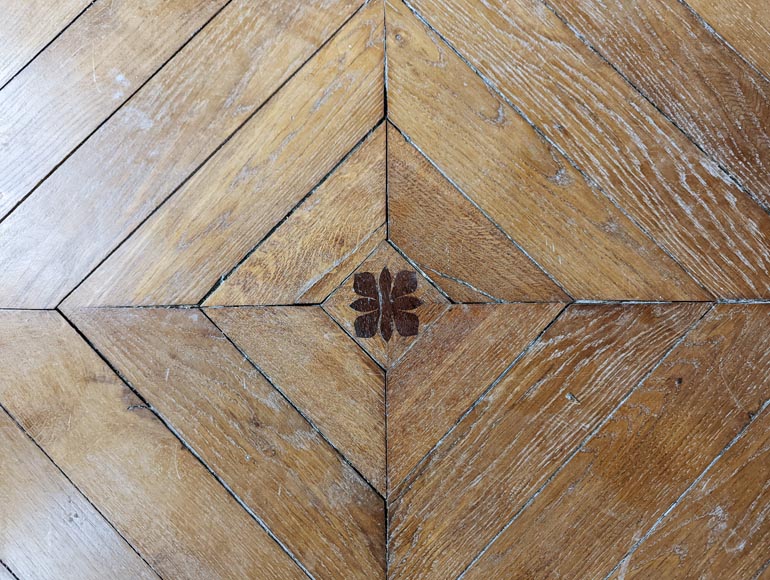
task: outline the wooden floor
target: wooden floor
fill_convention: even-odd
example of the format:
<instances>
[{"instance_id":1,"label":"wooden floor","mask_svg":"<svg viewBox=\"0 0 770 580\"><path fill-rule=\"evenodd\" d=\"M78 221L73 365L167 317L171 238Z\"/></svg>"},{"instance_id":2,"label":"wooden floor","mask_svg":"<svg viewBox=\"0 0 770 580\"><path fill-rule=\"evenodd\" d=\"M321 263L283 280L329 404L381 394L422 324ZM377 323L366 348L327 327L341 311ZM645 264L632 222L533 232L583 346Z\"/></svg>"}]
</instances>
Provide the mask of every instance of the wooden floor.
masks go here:
<instances>
[{"instance_id":1,"label":"wooden floor","mask_svg":"<svg viewBox=\"0 0 770 580\"><path fill-rule=\"evenodd\" d=\"M209 579L571 579L770 579L770 4L769 0L334 0L271 2L266 0L6 0L0 19L0 580Z\"/></svg>"}]
</instances>

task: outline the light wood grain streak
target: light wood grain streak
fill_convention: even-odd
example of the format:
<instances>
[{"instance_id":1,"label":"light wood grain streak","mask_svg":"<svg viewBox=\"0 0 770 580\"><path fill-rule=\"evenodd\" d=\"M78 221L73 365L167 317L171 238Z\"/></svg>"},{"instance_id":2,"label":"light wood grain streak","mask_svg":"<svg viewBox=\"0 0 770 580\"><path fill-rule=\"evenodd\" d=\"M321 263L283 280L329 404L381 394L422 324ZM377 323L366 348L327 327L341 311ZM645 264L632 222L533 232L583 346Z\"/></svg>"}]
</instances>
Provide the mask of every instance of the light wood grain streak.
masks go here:
<instances>
[{"instance_id":1,"label":"light wood grain streak","mask_svg":"<svg viewBox=\"0 0 770 580\"><path fill-rule=\"evenodd\" d=\"M195 303L294 207L383 117L382 87L383 25L379 2L373 2L360 12L228 142L154 214L72 295L79 305L137 305Z\"/></svg>"},{"instance_id":2,"label":"light wood grain streak","mask_svg":"<svg viewBox=\"0 0 770 580\"><path fill-rule=\"evenodd\" d=\"M183 0L172 2L157 0L122 1L98 2L68 28L27 67L0 91L0 119L4 120L0 130L0 216L4 216L19 201L117 108L124 102L225 4L228 0Z\"/></svg>"},{"instance_id":3,"label":"light wood grain streak","mask_svg":"<svg viewBox=\"0 0 770 580\"><path fill-rule=\"evenodd\" d=\"M53 308L129 235L258 110L278 90L354 12L358 0L330 0L312 5L283 3L267 10L268 1L234 0L165 67L48 178L0 227L0 305L15 307Z\"/></svg>"},{"instance_id":4,"label":"light wood grain streak","mask_svg":"<svg viewBox=\"0 0 770 580\"><path fill-rule=\"evenodd\" d=\"M410 3L458 49L494 90L498 91L550 140L558 150L572 159L600 188L699 282L719 298L770 298L770 216L727 178L723 172L606 63L581 42L554 13L538 0L489 1L484 5L463 0L452 0L438 4L435 0L417 0Z\"/></svg>"},{"instance_id":5,"label":"light wood grain streak","mask_svg":"<svg viewBox=\"0 0 770 580\"><path fill-rule=\"evenodd\" d=\"M728 47L704 28L692 12L677 0L658 0L642 3L612 2L547 0L546 4L555 8L560 17L604 57L636 88L727 171L731 173L766 210L770 207L770 82L751 68Z\"/></svg>"},{"instance_id":6,"label":"light wood grain streak","mask_svg":"<svg viewBox=\"0 0 770 580\"><path fill-rule=\"evenodd\" d=\"M749 422L770 396L770 379L765 371L770 361L770 306L717 306L690 332L684 340L629 398L605 426L591 439L511 526L504 531L466 573L465 578L487 578L494 570L514 569L523 576L548 577L557 574L579 578L604 577L691 483Z\"/></svg>"},{"instance_id":7,"label":"light wood grain streak","mask_svg":"<svg viewBox=\"0 0 770 580\"><path fill-rule=\"evenodd\" d=\"M133 393L89 347L57 312L0 312L0 362L5 370L0 380L0 402L78 488L163 577L232 577L305 578L299 567L231 497L142 401Z\"/></svg>"},{"instance_id":8,"label":"light wood grain streak","mask_svg":"<svg viewBox=\"0 0 770 580\"><path fill-rule=\"evenodd\" d=\"M588 306L571 306L495 387L466 416L417 473L413 473L403 493L390 501L390 568L395 578L409 578L419 572L425 578L456 577L548 478L554 466L560 464L644 376L705 309L705 305L682 305Z\"/></svg>"},{"instance_id":9,"label":"light wood grain streak","mask_svg":"<svg viewBox=\"0 0 770 580\"><path fill-rule=\"evenodd\" d=\"M100 308L76 310L70 313L78 325L162 417L167 421L203 460L296 557L315 578L353 577L370 578L381 575L384 564L384 501L263 376L199 309L116 309Z\"/></svg>"},{"instance_id":10,"label":"light wood grain streak","mask_svg":"<svg viewBox=\"0 0 770 580\"><path fill-rule=\"evenodd\" d=\"M453 183L488 214L507 233L574 298L677 300L705 299L709 296L668 256L647 237L603 195L588 184L582 175L472 72L451 49L402 5L388 2L389 92L389 117Z\"/></svg>"}]
</instances>

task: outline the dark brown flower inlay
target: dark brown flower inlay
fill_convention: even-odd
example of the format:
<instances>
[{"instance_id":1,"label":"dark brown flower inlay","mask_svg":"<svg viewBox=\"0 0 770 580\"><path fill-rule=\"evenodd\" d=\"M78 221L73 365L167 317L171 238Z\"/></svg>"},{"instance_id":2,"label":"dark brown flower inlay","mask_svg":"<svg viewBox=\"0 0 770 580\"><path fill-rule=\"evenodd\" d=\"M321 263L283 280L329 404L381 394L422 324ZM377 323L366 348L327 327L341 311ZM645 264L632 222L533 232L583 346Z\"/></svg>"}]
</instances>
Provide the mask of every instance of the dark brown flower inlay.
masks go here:
<instances>
[{"instance_id":1,"label":"dark brown flower inlay","mask_svg":"<svg viewBox=\"0 0 770 580\"><path fill-rule=\"evenodd\" d=\"M416 309L423 303L418 297L408 296L417 290L417 274L413 271L401 271L397 273L393 282L389 269L385 266L379 276L379 282L375 280L374 274L369 272L358 273L354 275L354 292L362 297L349 304L355 311L366 313L357 317L354 324L356 336L362 338L371 338L377 333L378 325L381 336L387 343L391 338L394 324L397 332L405 337L418 335L419 320L417 315L407 311Z\"/></svg>"}]
</instances>

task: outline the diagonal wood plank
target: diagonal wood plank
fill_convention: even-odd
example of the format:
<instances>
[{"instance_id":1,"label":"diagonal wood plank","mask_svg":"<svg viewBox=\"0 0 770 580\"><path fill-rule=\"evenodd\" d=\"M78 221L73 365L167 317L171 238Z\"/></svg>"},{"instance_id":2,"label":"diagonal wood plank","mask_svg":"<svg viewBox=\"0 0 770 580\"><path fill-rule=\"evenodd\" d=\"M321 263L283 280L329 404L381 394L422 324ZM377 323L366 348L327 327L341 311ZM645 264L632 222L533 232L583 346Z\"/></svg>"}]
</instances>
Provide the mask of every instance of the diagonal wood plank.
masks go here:
<instances>
[{"instance_id":1,"label":"diagonal wood plank","mask_svg":"<svg viewBox=\"0 0 770 580\"><path fill-rule=\"evenodd\" d=\"M402 4L387 3L388 41L389 117L446 174L576 299L702 300L709 296L610 202L589 184L556 150L548 145L521 117L487 89L482 81Z\"/></svg>"},{"instance_id":2,"label":"diagonal wood plank","mask_svg":"<svg viewBox=\"0 0 770 580\"><path fill-rule=\"evenodd\" d=\"M770 544L770 522L766 515L770 509L770 414L765 410L748 428L735 445L725 453L705 476L674 509L632 555L619 565L616 574L624 578L658 578L711 577L758 578L762 569L769 562L767 548Z\"/></svg>"},{"instance_id":3,"label":"diagonal wood plank","mask_svg":"<svg viewBox=\"0 0 770 580\"><path fill-rule=\"evenodd\" d=\"M388 202L390 239L435 280L437 284L456 302L533 301L569 301L569 297L555 284L469 201L446 180L414 147L410 146L396 129L388 125Z\"/></svg>"},{"instance_id":4,"label":"diagonal wood plank","mask_svg":"<svg viewBox=\"0 0 770 580\"><path fill-rule=\"evenodd\" d=\"M388 374L387 390L388 418L388 474L389 490L397 489L401 482L418 462L460 418L478 398L506 369L562 309L562 305L548 304L504 304L500 305L455 305L426 332L419 341Z\"/></svg>"},{"instance_id":5,"label":"diagonal wood plank","mask_svg":"<svg viewBox=\"0 0 770 580\"><path fill-rule=\"evenodd\" d=\"M596 54L587 47L539 0L496 0L480 3L469 0L414 0L409 2L434 26L558 148L570 158L657 243L672 255L696 280L717 297L732 299L770 298L770 216L726 177L714 162L705 155ZM549 269L559 280L557 271Z\"/></svg>"},{"instance_id":6,"label":"diagonal wood plank","mask_svg":"<svg viewBox=\"0 0 770 580\"><path fill-rule=\"evenodd\" d=\"M171 2L148 0L110 2L102 0L97 2L69 27L28 66L0 91L0 200L0 217L4 217L20 200L159 68L225 4L227 0L182 0Z\"/></svg>"},{"instance_id":7,"label":"diagonal wood plank","mask_svg":"<svg viewBox=\"0 0 770 580\"><path fill-rule=\"evenodd\" d=\"M355 342L318 307L287 307L261 308L225 308L207 309L207 314L215 323L249 358L281 392L296 405L364 476L384 496L385 466L385 407L384 402L385 376L382 370Z\"/></svg>"},{"instance_id":8,"label":"diagonal wood plank","mask_svg":"<svg viewBox=\"0 0 770 580\"><path fill-rule=\"evenodd\" d=\"M69 478L163 578L226 577L306 578L302 571L264 530L257 524L149 409L132 393L57 312L4 311L0 313L0 363L4 370L0 380L0 401Z\"/></svg>"},{"instance_id":9,"label":"diagonal wood plank","mask_svg":"<svg viewBox=\"0 0 770 580\"><path fill-rule=\"evenodd\" d=\"M765 401L770 400L770 378L766 371L770 362L770 306L717 305L620 408L608 423L592 438L522 514L493 542L464 578L488 578L495 570L512 569L523 577L550 577L556 574L576 578L604 577L632 546L741 430L746 427ZM723 570L726 576L733 576L735 569L729 566ZM721 577L717 568L713 577Z\"/></svg>"},{"instance_id":10,"label":"diagonal wood plank","mask_svg":"<svg viewBox=\"0 0 770 580\"><path fill-rule=\"evenodd\" d=\"M547 0L549 4L639 90L721 166L732 174L766 207L770 207L770 82L748 66L738 55L701 25L696 16L679 0L657 0L641 3L619 1L581 0L577 1Z\"/></svg>"},{"instance_id":11,"label":"diagonal wood plank","mask_svg":"<svg viewBox=\"0 0 770 580\"><path fill-rule=\"evenodd\" d=\"M736 0L728 2L724 0L688 0L688 4L716 30L728 43L738 51L763 73L766 77L770 77L770 55L766 48L770 43L770 22L767 17L770 12L770 2L766 0Z\"/></svg>"},{"instance_id":12,"label":"diagonal wood plank","mask_svg":"<svg viewBox=\"0 0 770 580\"><path fill-rule=\"evenodd\" d=\"M308 194L383 117L383 25L382 4L374 1L352 19L311 61L174 195L73 294L74 305L114 305L195 304L286 215L299 202Z\"/></svg>"},{"instance_id":13,"label":"diagonal wood plank","mask_svg":"<svg viewBox=\"0 0 770 580\"><path fill-rule=\"evenodd\" d=\"M30 61L85 8L91 3L87 0L62 0L52 4L44 0L30 0L23 2L8 2L3 4L3 17L0 28L0 88L4 85Z\"/></svg>"},{"instance_id":14,"label":"diagonal wood plank","mask_svg":"<svg viewBox=\"0 0 770 580\"><path fill-rule=\"evenodd\" d=\"M0 225L0 307L53 308L203 162L354 12L357 0L332 0L319 6L246 0L234 0L184 49L68 159L26 201ZM276 109L295 109L297 101L285 92L276 97Z\"/></svg>"},{"instance_id":15,"label":"diagonal wood plank","mask_svg":"<svg viewBox=\"0 0 770 580\"><path fill-rule=\"evenodd\" d=\"M384 127L380 126L370 138L267 238L249 256L216 290L204 303L208 305L262 305L320 303L343 281L384 238L386 215L385 175L386 168Z\"/></svg>"},{"instance_id":16,"label":"diagonal wood plank","mask_svg":"<svg viewBox=\"0 0 770 580\"><path fill-rule=\"evenodd\" d=\"M701 304L660 305L572 305L511 370L457 426L416 473L411 474L401 494L389 501L389 569L393 578L455 578L543 484L555 470L601 422L708 307Z\"/></svg>"},{"instance_id":17,"label":"diagonal wood plank","mask_svg":"<svg viewBox=\"0 0 770 580\"><path fill-rule=\"evenodd\" d=\"M100 580L109 577L119 577L143 579L159 578L152 570L130 547L20 429L4 411L0 410L0 503L3 507L0 519L0 558L21 578L87 579Z\"/></svg>"},{"instance_id":18,"label":"diagonal wood plank","mask_svg":"<svg viewBox=\"0 0 770 580\"><path fill-rule=\"evenodd\" d=\"M315 578L373 578L382 576L384 568L384 503L381 497L361 478L198 309L123 308L119 309L84 309L71 312L75 322L160 415L164 417L205 462L282 541Z\"/></svg>"}]
</instances>

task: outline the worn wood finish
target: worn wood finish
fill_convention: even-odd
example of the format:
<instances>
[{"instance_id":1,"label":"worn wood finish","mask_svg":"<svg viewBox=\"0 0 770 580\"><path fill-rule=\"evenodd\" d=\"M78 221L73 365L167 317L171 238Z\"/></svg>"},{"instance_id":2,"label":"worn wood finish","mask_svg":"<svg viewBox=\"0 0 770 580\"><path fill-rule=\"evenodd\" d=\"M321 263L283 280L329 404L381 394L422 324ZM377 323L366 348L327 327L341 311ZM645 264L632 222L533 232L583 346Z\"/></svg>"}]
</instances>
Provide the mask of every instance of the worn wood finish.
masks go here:
<instances>
[{"instance_id":1,"label":"worn wood finish","mask_svg":"<svg viewBox=\"0 0 770 580\"><path fill-rule=\"evenodd\" d=\"M770 557L766 550L770 543L770 522L765 515L770 509L770 415L766 409L732 448L728 450L634 553L618 567L618 575L627 578L682 578L687 577L710 578L730 577L741 578L757 578ZM767 345L766 333L762 338Z\"/></svg>"},{"instance_id":2,"label":"worn wood finish","mask_svg":"<svg viewBox=\"0 0 770 580\"><path fill-rule=\"evenodd\" d=\"M591 188L579 173L512 110L487 88L482 81L402 4L387 3L388 41L389 117L463 190L575 298L613 299L690 300L706 299L708 295L599 192Z\"/></svg>"},{"instance_id":3,"label":"worn wood finish","mask_svg":"<svg viewBox=\"0 0 770 580\"><path fill-rule=\"evenodd\" d=\"M770 215L744 193L702 152L583 42L539 0L498 0L482 3L465 0L415 0L409 2L558 147L568 155L592 180L695 278L717 297L736 299L770 298ZM533 256L560 280L559 272L532 252ZM432 48L429 59L433 63L446 49ZM389 62L395 58L397 42L389 42ZM392 75L390 89L395 98L399 89ZM485 117L497 118L492 109Z\"/></svg>"},{"instance_id":4,"label":"worn wood finish","mask_svg":"<svg viewBox=\"0 0 770 580\"><path fill-rule=\"evenodd\" d=\"M766 48L770 43L770 22L767 16L770 12L770 2L766 0L737 0L730 2L723 0L688 0L688 4L733 47L744 57L760 70L766 77L770 79L770 55Z\"/></svg>"},{"instance_id":5,"label":"worn wood finish","mask_svg":"<svg viewBox=\"0 0 770 580\"><path fill-rule=\"evenodd\" d=\"M384 501L265 379L198 309L87 309L71 312L76 323L152 406L175 427L179 434L291 551L315 578L378 578L384 574Z\"/></svg>"},{"instance_id":6,"label":"worn wood finish","mask_svg":"<svg viewBox=\"0 0 770 580\"><path fill-rule=\"evenodd\" d=\"M37 53L58 34L84 9L90 4L87 0L62 0L53 4L44 0L32 0L24 2L7 2L2 5L3 18L0 26L0 87L4 85L17 73L34 58Z\"/></svg>"},{"instance_id":7,"label":"worn wood finish","mask_svg":"<svg viewBox=\"0 0 770 580\"><path fill-rule=\"evenodd\" d=\"M571 1L547 0L549 4L615 67L696 143L742 184L766 207L770 207L770 82L751 68L725 44L708 31L688 8L677 0L658 0L642 3L590 0ZM735 12L735 4L730 4L729 12ZM770 2L765 16L770 15Z\"/></svg>"},{"instance_id":8,"label":"worn wood finish","mask_svg":"<svg viewBox=\"0 0 770 580\"><path fill-rule=\"evenodd\" d=\"M495 570L512 569L523 577L548 577L557 574L567 577L604 577L638 540L751 419L770 396L770 379L766 371L770 362L770 306L717 307L697 326L605 425L567 465L526 511L507 528L464 577L485 579ZM704 563L716 577L743 577L728 560L723 569ZM692 577L697 575L692 564L686 563ZM752 571L759 567L755 559ZM673 577L663 573L655 577Z\"/></svg>"},{"instance_id":9,"label":"worn wood finish","mask_svg":"<svg viewBox=\"0 0 770 580\"><path fill-rule=\"evenodd\" d=\"M278 227L218 288L206 301L205 305L260 305L320 303L343 281L384 238L386 214L385 177L385 127L380 127L363 145Z\"/></svg>"},{"instance_id":10,"label":"worn wood finish","mask_svg":"<svg viewBox=\"0 0 770 580\"><path fill-rule=\"evenodd\" d=\"M4 411L0 410L0 503L2 510L0 521L0 559L21 578L93 579L102 580L107 577L119 577L157 580L158 576L151 569L116 532L18 427ZM4 569L0 565L0 579Z\"/></svg>"},{"instance_id":11,"label":"worn wood finish","mask_svg":"<svg viewBox=\"0 0 770 580\"><path fill-rule=\"evenodd\" d=\"M319 307L281 307L277 308L234 308L208 309L207 314L238 346L278 389L286 395L383 495L385 487L385 408L384 404L385 376L379 366Z\"/></svg>"},{"instance_id":12,"label":"worn wood finish","mask_svg":"<svg viewBox=\"0 0 770 580\"><path fill-rule=\"evenodd\" d=\"M398 130L388 126L388 162L390 179L388 184L389 238L423 269L455 302L538 301L568 301L569 297L553 282L497 228L438 172L415 148L408 144ZM430 232L429 237L421 234L426 231Z\"/></svg>"},{"instance_id":13,"label":"worn wood finish","mask_svg":"<svg viewBox=\"0 0 770 580\"><path fill-rule=\"evenodd\" d=\"M0 307L54 307L113 250L284 82L354 11L356 0L331 0L318 5L261 2L234 0L149 82L36 190L34 194L0 225ZM295 85L295 91L276 94L274 110L297 108L297 92L303 89Z\"/></svg>"},{"instance_id":14,"label":"worn wood finish","mask_svg":"<svg viewBox=\"0 0 770 580\"><path fill-rule=\"evenodd\" d=\"M455 305L426 332L417 343L388 374L388 471L389 489L395 489L417 463L461 417L479 397L505 370L538 335L564 306L553 304L506 304L502 305ZM425 416L425 409L430 409L430 417Z\"/></svg>"},{"instance_id":15,"label":"worn wood finish","mask_svg":"<svg viewBox=\"0 0 770 580\"><path fill-rule=\"evenodd\" d=\"M203 299L208 290L262 239L381 119L383 112L383 27L381 3L375 1L359 14L327 45L198 172L72 295L75 305L193 304Z\"/></svg>"},{"instance_id":16,"label":"worn wood finish","mask_svg":"<svg viewBox=\"0 0 770 580\"><path fill-rule=\"evenodd\" d=\"M592 306L572 305L512 369L474 408L405 484L403 491L390 500L389 567L392 578L456 578L517 512L579 444L610 413L708 306L693 304L676 305Z\"/></svg>"},{"instance_id":17,"label":"worn wood finish","mask_svg":"<svg viewBox=\"0 0 770 580\"><path fill-rule=\"evenodd\" d=\"M73 149L119 106L225 4L226 0L183 0L172 2L158 0L118 1L97 2L55 40L47 49L0 91L0 194L0 217L4 216Z\"/></svg>"},{"instance_id":18,"label":"worn wood finish","mask_svg":"<svg viewBox=\"0 0 770 580\"><path fill-rule=\"evenodd\" d=\"M56 312L0 312L0 363L4 369L0 383L0 402L85 495L163 578L217 577L305 578L303 572L278 545L236 502L179 441L129 389Z\"/></svg>"},{"instance_id":19,"label":"worn wood finish","mask_svg":"<svg viewBox=\"0 0 770 580\"><path fill-rule=\"evenodd\" d=\"M404 336L395 330L389 340L384 338L378 327L371 337L361 337L356 328L356 321L366 313L355 310L350 305L362 298L362 294L356 292L356 276L366 273L378 279L385 268L395 277L400 272L414 272L413 267L388 243L384 241L355 271L323 304L324 310L343 328L382 366L387 369L415 344L429 327L445 313L449 302L430 282L416 273L416 290L408 294L420 301L420 305L410 310L418 319L417 335ZM377 311L373 316L375 324L379 324L380 316ZM377 288L375 294L379 291L382 297L381 289Z\"/></svg>"}]
</instances>

